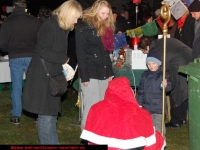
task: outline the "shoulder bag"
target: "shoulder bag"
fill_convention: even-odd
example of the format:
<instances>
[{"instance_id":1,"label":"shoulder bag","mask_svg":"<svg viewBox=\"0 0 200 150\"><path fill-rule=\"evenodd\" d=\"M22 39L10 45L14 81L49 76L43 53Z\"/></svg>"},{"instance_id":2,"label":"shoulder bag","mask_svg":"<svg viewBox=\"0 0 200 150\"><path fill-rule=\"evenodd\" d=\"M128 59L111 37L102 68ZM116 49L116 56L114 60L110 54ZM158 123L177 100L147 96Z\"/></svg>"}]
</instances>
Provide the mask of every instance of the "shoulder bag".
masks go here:
<instances>
[{"instance_id":1,"label":"shoulder bag","mask_svg":"<svg viewBox=\"0 0 200 150\"><path fill-rule=\"evenodd\" d=\"M40 58L43 66L46 72L49 82L49 88L51 95L56 97L61 96L67 91L68 82L67 82L66 78L63 73L60 74L56 76L52 76L54 77L50 76L50 75L47 70L45 64L44 59Z\"/></svg>"}]
</instances>

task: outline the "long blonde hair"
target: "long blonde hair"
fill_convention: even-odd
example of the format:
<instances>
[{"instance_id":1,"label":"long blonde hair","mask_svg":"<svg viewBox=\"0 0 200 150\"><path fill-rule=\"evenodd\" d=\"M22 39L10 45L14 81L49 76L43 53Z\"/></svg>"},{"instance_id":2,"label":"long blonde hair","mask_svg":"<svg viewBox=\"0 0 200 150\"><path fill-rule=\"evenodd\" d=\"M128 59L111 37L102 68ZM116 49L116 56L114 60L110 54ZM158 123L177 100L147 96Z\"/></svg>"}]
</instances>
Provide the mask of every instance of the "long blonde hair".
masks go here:
<instances>
[{"instance_id":1,"label":"long blonde hair","mask_svg":"<svg viewBox=\"0 0 200 150\"><path fill-rule=\"evenodd\" d=\"M73 21L76 19L80 18L82 15L82 8L80 4L81 3L79 3L75 0L69 0L65 2L51 13L54 15L57 15L58 17L58 23L61 28L65 30L73 30L74 26Z\"/></svg>"},{"instance_id":2,"label":"long blonde hair","mask_svg":"<svg viewBox=\"0 0 200 150\"><path fill-rule=\"evenodd\" d=\"M83 12L83 16L82 18L84 22L88 24L92 27L93 27L97 30L97 34L100 36L104 36L105 32L108 27L111 28L112 28L113 32L115 30L114 19L112 12L111 5L105 0L97 0L91 7L87 9ZM107 7L109 8L109 12L108 17L106 20L102 21L101 20L101 19L98 14L99 10L103 7Z\"/></svg>"}]
</instances>

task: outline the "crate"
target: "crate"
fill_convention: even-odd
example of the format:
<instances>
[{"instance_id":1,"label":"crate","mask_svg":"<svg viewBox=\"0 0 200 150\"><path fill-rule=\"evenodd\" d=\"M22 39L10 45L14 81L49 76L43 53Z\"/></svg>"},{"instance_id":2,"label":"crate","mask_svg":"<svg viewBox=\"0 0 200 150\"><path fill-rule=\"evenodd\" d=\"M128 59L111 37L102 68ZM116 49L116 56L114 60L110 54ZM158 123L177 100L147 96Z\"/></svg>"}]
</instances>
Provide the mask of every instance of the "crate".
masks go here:
<instances>
[{"instance_id":1,"label":"crate","mask_svg":"<svg viewBox=\"0 0 200 150\"><path fill-rule=\"evenodd\" d=\"M147 54L143 54L142 51L136 49L134 50L130 49L126 49L126 64L128 67L129 65L131 69L143 69L141 70L147 69L146 62L146 60Z\"/></svg>"}]
</instances>

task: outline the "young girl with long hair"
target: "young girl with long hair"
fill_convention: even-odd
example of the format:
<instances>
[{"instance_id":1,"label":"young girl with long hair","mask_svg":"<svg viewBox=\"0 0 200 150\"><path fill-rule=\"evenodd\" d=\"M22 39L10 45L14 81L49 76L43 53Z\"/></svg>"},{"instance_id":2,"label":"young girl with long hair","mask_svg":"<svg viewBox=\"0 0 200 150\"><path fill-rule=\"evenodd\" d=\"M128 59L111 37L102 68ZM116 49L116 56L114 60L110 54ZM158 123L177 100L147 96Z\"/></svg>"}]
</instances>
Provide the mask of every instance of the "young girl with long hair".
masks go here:
<instances>
[{"instance_id":1,"label":"young girl with long hair","mask_svg":"<svg viewBox=\"0 0 200 150\"><path fill-rule=\"evenodd\" d=\"M87 9L83 12L82 21L79 22L76 28L76 51L80 74L80 85L83 96L82 101L82 108L83 108L81 124L82 129L84 128L88 112L91 106L104 98L104 94L110 80L112 80L113 75L112 66L111 60L109 54L114 49L113 42L114 20L112 13L111 6L106 0L97 0L91 7Z\"/></svg>"}]
</instances>

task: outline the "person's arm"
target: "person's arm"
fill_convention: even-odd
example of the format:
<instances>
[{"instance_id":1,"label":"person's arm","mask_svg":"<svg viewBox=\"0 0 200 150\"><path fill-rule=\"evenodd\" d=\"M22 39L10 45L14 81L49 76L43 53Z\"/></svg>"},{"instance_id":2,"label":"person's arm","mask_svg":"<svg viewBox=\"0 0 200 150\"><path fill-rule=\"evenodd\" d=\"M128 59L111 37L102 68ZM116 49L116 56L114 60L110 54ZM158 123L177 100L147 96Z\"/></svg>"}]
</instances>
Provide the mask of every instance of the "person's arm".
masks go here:
<instances>
[{"instance_id":1,"label":"person's arm","mask_svg":"<svg viewBox=\"0 0 200 150\"><path fill-rule=\"evenodd\" d=\"M76 54L79 68L80 72L80 77L82 82L86 87L88 84L89 83L84 83L85 82L89 82L89 77L87 65L87 54L86 49L87 51L86 45L86 41L87 39L86 34L86 30L82 29L78 24L75 30L76 46Z\"/></svg>"},{"instance_id":2,"label":"person's arm","mask_svg":"<svg viewBox=\"0 0 200 150\"><path fill-rule=\"evenodd\" d=\"M144 76L142 76L142 78L139 84L138 91L137 102L138 100L139 105L143 106L144 102L144 98L145 94L144 91L145 93L144 86Z\"/></svg>"},{"instance_id":3,"label":"person's arm","mask_svg":"<svg viewBox=\"0 0 200 150\"><path fill-rule=\"evenodd\" d=\"M176 81L173 81L172 77L170 75L169 71L166 71L166 77L165 75L166 78L164 82L165 90L166 92L170 92L172 90L173 86L175 83L171 83ZM163 85L163 82L162 83Z\"/></svg>"},{"instance_id":4,"label":"person's arm","mask_svg":"<svg viewBox=\"0 0 200 150\"><path fill-rule=\"evenodd\" d=\"M4 22L1 26L0 35L0 49L4 52L8 52L7 48L8 44L8 35L7 37L8 33L6 33L7 29L7 27L5 23Z\"/></svg>"},{"instance_id":5,"label":"person's arm","mask_svg":"<svg viewBox=\"0 0 200 150\"><path fill-rule=\"evenodd\" d=\"M200 45L200 34L199 36L195 41L194 46L193 44L192 58L193 60L200 57L200 49L199 51ZM200 31L200 28L199 29Z\"/></svg>"},{"instance_id":6,"label":"person's arm","mask_svg":"<svg viewBox=\"0 0 200 150\"><path fill-rule=\"evenodd\" d=\"M54 63L63 64L68 62L69 60L68 56L64 53L67 52L67 49L54 49L53 45L55 44L54 41L55 43L56 33L56 28L58 28L49 22L42 25L41 28L38 33L37 40L38 43L37 50L38 55L45 60ZM57 44L66 44L67 46L67 43L61 43L63 41L60 41L60 43L56 43ZM57 48L62 48L58 46ZM64 39L66 38L65 36Z\"/></svg>"}]
</instances>

